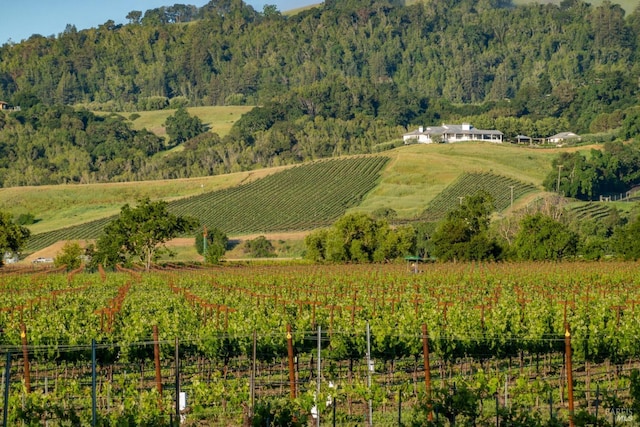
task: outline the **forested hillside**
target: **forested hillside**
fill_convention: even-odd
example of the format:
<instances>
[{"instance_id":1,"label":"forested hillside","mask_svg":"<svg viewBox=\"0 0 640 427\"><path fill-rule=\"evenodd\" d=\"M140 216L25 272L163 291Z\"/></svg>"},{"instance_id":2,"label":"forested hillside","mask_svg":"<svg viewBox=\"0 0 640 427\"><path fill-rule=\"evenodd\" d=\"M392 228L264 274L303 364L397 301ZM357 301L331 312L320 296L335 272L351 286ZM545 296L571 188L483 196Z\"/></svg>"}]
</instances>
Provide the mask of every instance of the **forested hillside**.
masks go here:
<instances>
[{"instance_id":1,"label":"forested hillside","mask_svg":"<svg viewBox=\"0 0 640 427\"><path fill-rule=\"evenodd\" d=\"M376 0L325 1L323 5L286 17L273 7L258 11L238 0L215 0L200 9L181 5L129 13L126 26L107 22L97 28L80 31L71 26L56 37L33 36L25 42L0 46L0 99L22 108L22 112L0 112L0 144L9 161L0 166L1 185L12 185L140 179L201 175L288 163L343 154L364 153L384 148L381 144L398 138L408 128L422 124L466 120L480 128L498 128L509 138L521 134L542 138L567 129L577 133L606 133L605 139L635 138L640 112L635 106L638 98L640 15L638 8L627 16L620 6L607 2L595 7L578 0L565 0L560 4L516 6L505 0L428 0L405 6L402 1ZM66 111L44 132L23 115L47 116L52 107L65 104L92 110L131 112L188 105L260 105L235 123L229 135L219 138L211 133L199 136L182 152L168 152L158 160L158 153L172 147L159 145L152 135L116 132L110 139L112 157L83 144L94 120L76 120ZM150 148L141 148L129 139L145 137ZM118 152L118 143L136 151L135 156ZM21 172L32 168L31 179L21 179ZM55 155L67 162L51 162ZM26 111L38 107L37 114Z\"/></svg>"}]
</instances>

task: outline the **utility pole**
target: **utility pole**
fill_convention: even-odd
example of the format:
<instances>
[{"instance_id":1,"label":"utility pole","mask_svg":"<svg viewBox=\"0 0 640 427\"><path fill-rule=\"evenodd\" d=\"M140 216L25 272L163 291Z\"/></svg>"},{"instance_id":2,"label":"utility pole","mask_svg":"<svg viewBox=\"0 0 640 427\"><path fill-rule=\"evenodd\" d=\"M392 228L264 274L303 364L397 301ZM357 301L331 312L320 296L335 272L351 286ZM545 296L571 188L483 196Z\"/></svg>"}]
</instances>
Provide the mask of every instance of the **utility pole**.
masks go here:
<instances>
[{"instance_id":1,"label":"utility pole","mask_svg":"<svg viewBox=\"0 0 640 427\"><path fill-rule=\"evenodd\" d=\"M206 224L203 229L203 254L205 258L205 262L206 261L207 253L207 240L208 236Z\"/></svg>"},{"instance_id":2,"label":"utility pole","mask_svg":"<svg viewBox=\"0 0 640 427\"><path fill-rule=\"evenodd\" d=\"M366 327L367 349L366 357L367 361L367 389L369 390L371 389L372 381L371 377L372 371L371 351L370 340L370 326L367 320ZM371 397L368 401L368 426L371 427L373 426L372 415L372 400Z\"/></svg>"},{"instance_id":3,"label":"utility pole","mask_svg":"<svg viewBox=\"0 0 640 427\"><path fill-rule=\"evenodd\" d=\"M568 388L569 412L569 423L570 427L575 427L574 412L574 402L573 383L572 362L571 339L571 334L569 324L565 322L565 357L567 384Z\"/></svg>"},{"instance_id":4,"label":"utility pole","mask_svg":"<svg viewBox=\"0 0 640 427\"><path fill-rule=\"evenodd\" d=\"M509 186L510 190L510 206L511 210L513 208L514 194L514 185L511 185Z\"/></svg>"},{"instance_id":5,"label":"utility pole","mask_svg":"<svg viewBox=\"0 0 640 427\"><path fill-rule=\"evenodd\" d=\"M563 165L558 165L558 176L557 181L556 192L559 193L559 188L561 176L561 170L563 169Z\"/></svg>"},{"instance_id":6,"label":"utility pole","mask_svg":"<svg viewBox=\"0 0 640 427\"><path fill-rule=\"evenodd\" d=\"M317 373L316 396L315 402L316 408L316 426L320 427L320 406L319 402L321 385L321 325L317 325Z\"/></svg>"},{"instance_id":7,"label":"utility pole","mask_svg":"<svg viewBox=\"0 0 640 427\"><path fill-rule=\"evenodd\" d=\"M464 197L465 196L458 196L460 205L462 205L462 204Z\"/></svg>"}]
</instances>

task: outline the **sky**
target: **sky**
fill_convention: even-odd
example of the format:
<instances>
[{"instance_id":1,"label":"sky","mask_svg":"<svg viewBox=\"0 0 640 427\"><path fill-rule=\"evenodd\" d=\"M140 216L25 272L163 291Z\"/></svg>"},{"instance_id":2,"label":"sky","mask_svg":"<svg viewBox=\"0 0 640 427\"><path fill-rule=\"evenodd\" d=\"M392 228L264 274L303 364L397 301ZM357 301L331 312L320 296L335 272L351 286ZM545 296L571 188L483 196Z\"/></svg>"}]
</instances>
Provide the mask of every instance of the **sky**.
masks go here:
<instances>
[{"instance_id":1,"label":"sky","mask_svg":"<svg viewBox=\"0 0 640 427\"><path fill-rule=\"evenodd\" d=\"M116 24L127 24L126 16L130 11L137 10L144 12L149 9L176 4L187 4L201 7L209 2L208 0L37 0L0 0L0 46L10 41L17 43L28 38L35 33L44 36L57 35L63 32L68 24L75 25L78 31L98 26L112 19ZM316 0L243 0L258 11L262 11L264 4L273 4L282 12L311 4L317 4L322 1Z\"/></svg>"}]
</instances>

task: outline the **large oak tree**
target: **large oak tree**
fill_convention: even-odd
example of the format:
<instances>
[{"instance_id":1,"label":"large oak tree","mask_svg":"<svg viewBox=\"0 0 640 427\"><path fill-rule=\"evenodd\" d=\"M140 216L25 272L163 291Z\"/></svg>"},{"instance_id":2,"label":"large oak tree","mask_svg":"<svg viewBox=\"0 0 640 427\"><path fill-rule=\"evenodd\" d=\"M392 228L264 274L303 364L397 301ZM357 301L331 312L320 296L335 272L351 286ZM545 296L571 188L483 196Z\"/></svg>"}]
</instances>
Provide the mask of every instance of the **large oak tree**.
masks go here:
<instances>
[{"instance_id":1,"label":"large oak tree","mask_svg":"<svg viewBox=\"0 0 640 427\"><path fill-rule=\"evenodd\" d=\"M14 254L19 252L30 235L30 230L15 223L10 213L0 212L0 267L3 263L3 254L8 252Z\"/></svg>"},{"instance_id":2,"label":"large oak tree","mask_svg":"<svg viewBox=\"0 0 640 427\"><path fill-rule=\"evenodd\" d=\"M137 258L145 265L145 271L149 270L153 261L159 253L166 249L165 243L170 240L182 234L194 231L199 223L195 218L173 215L168 211L166 202L161 200L153 202L147 198L140 201L137 207L132 208L127 204L122 207L119 217L112 221L105 227L104 232L97 242L97 250L94 256L96 263L111 265Z\"/></svg>"}]
</instances>

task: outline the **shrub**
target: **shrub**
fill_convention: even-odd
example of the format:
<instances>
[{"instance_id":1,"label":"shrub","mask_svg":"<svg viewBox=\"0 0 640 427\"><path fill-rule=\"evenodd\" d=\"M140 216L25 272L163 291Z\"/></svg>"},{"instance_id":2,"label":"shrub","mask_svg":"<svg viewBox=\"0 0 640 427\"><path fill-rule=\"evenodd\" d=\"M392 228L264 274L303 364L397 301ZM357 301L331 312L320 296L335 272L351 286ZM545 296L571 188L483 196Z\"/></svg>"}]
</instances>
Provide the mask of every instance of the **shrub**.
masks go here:
<instances>
[{"instance_id":1,"label":"shrub","mask_svg":"<svg viewBox=\"0 0 640 427\"><path fill-rule=\"evenodd\" d=\"M222 256L223 256L227 249L229 241L228 236L221 230L215 227L207 232L207 246L206 253L204 253L204 238L202 232L197 234L195 243L197 251L200 255L204 255L205 261L210 264L218 264Z\"/></svg>"},{"instance_id":2,"label":"shrub","mask_svg":"<svg viewBox=\"0 0 640 427\"><path fill-rule=\"evenodd\" d=\"M16 220L16 224L21 225L31 225L35 223L36 222L35 217L32 213L28 213L24 214L20 214Z\"/></svg>"},{"instance_id":3,"label":"shrub","mask_svg":"<svg viewBox=\"0 0 640 427\"><path fill-rule=\"evenodd\" d=\"M151 96L153 97L141 98L138 101L138 106L137 104L139 110L148 111L153 111L162 110L168 107L169 103L168 98L160 96Z\"/></svg>"},{"instance_id":4,"label":"shrub","mask_svg":"<svg viewBox=\"0 0 640 427\"><path fill-rule=\"evenodd\" d=\"M178 97L171 98L169 102L169 109L171 109L186 108L189 104L189 100L187 97L181 96L176 96Z\"/></svg>"},{"instance_id":5,"label":"shrub","mask_svg":"<svg viewBox=\"0 0 640 427\"><path fill-rule=\"evenodd\" d=\"M244 253L248 253L253 257L257 258L276 257L275 249L271 242L267 240L265 236L260 236L255 239L247 241L244 246Z\"/></svg>"},{"instance_id":6,"label":"shrub","mask_svg":"<svg viewBox=\"0 0 640 427\"><path fill-rule=\"evenodd\" d=\"M83 252L79 244L75 242L66 242L58 256L54 259L54 263L55 267L60 267L66 264L66 269L69 271L78 268L81 264L81 256Z\"/></svg>"}]
</instances>

